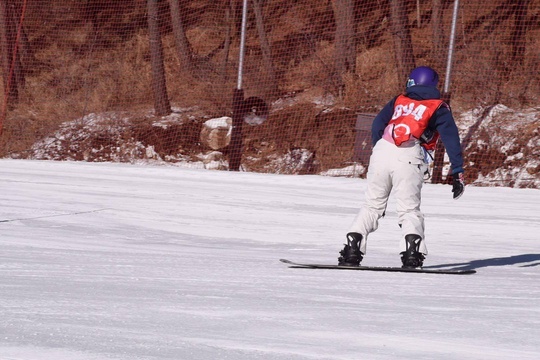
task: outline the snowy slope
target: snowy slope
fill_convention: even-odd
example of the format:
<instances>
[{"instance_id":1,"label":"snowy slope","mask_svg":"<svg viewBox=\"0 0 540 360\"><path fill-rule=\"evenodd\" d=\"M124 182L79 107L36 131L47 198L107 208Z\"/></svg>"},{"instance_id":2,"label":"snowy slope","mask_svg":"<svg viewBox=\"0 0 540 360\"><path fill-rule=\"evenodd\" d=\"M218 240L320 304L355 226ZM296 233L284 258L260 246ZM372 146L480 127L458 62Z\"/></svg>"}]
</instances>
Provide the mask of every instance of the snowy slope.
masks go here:
<instances>
[{"instance_id":1,"label":"snowy slope","mask_svg":"<svg viewBox=\"0 0 540 360\"><path fill-rule=\"evenodd\" d=\"M540 194L539 190L467 187L464 197L453 202L449 185L425 185L424 198L429 252L426 267L445 265L477 269L478 274L465 276L289 269L277 259L334 263L348 227L362 202L366 181L359 179L241 173L183 169L171 166L140 166L121 164L0 160L0 360L203 359L540 359ZM397 220L392 201L378 231L370 237L365 265L399 265Z\"/></svg>"}]
</instances>

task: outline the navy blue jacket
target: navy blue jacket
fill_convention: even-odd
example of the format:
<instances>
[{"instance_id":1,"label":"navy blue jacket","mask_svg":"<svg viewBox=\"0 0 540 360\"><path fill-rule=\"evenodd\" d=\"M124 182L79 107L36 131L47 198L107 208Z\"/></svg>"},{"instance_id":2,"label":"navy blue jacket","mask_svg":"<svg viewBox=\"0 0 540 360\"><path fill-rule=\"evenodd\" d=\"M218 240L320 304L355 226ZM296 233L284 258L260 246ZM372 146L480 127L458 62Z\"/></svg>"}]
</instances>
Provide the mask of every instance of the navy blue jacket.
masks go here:
<instances>
[{"instance_id":1,"label":"navy blue jacket","mask_svg":"<svg viewBox=\"0 0 540 360\"><path fill-rule=\"evenodd\" d=\"M438 132L451 162L452 174L463 172L463 159L460 140L458 130L451 111L448 105L444 103L433 115L429 121L426 132ZM375 118L372 124L372 140L374 146L382 137L384 130L393 116L396 97L388 102ZM415 100L440 99L441 95L438 89L427 86L418 85L407 88L405 96Z\"/></svg>"}]
</instances>

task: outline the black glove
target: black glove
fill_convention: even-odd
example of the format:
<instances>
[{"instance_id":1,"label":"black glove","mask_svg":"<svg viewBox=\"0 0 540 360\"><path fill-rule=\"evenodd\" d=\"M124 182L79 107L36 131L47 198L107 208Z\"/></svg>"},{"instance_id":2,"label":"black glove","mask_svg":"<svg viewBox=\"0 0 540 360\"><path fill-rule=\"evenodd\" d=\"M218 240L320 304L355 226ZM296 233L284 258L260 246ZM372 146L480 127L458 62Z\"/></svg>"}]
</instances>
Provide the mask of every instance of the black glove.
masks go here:
<instances>
[{"instance_id":1,"label":"black glove","mask_svg":"<svg viewBox=\"0 0 540 360\"><path fill-rule=\"evenodd\" d=\"M452 175L453 179L453 186L452 190L453 194L453 199L457 199L464 193L465 187L464 173L462 171L458 173Z\"/></svg>"}]
</instances>

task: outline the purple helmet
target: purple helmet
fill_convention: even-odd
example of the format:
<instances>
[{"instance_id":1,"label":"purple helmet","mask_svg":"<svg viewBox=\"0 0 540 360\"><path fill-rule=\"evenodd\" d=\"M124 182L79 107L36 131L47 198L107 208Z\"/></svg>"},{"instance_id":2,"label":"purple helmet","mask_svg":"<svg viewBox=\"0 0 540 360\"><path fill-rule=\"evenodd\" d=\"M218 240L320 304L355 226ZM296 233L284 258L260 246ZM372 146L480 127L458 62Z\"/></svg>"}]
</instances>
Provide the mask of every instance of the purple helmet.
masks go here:
<instances>
[{"instance_id":1,"label":"purple helmet","mask_svg":"<svg viewBox=\"0 0 540 360\"><path fill-rule=\"evenodd\" d=\"M437 87L439 79L437 72L433 69L427 66L421 66L412 70L407 81L406 87L408 88L412 86L421 85L435 87Z\"/></svg>"}]
</instances>

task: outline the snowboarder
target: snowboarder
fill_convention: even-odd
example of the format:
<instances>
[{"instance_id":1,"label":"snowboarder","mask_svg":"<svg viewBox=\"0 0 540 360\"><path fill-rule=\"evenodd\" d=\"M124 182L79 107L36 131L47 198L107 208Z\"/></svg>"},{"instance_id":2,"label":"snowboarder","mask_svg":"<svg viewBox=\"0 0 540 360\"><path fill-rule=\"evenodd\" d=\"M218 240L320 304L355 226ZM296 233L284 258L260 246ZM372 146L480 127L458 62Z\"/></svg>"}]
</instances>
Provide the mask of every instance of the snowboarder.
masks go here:
<instances>
[{"instance_id":1,"label":"snowboarder","mask_svg":"<svg viewBox=\"0 0 540 360\"><path fill-rule=\"evenodd\" d=\"M365 203L354 220L346 236L347 242L338 259L338 265L358 266L366 252L367 236L378 228L378 221L385 213L389 196L393 189L397 204L398 223L401 228L400 251L403 268L420 268L428 252L424 240L424 216L420 210L421 198L421 190L430 156L440 135L451 163L451 172L453 180L453 198L457 199L464 193L463 160L459 135L450 107L440 99L441 95L437 88L439 77L435 70L425 65L412 70L407 81L405 93L397 96L387 103L374 119L372 126L372 137L373 147L367 175L367 189L365 195Z\"/></svg>"}]
</instances>

